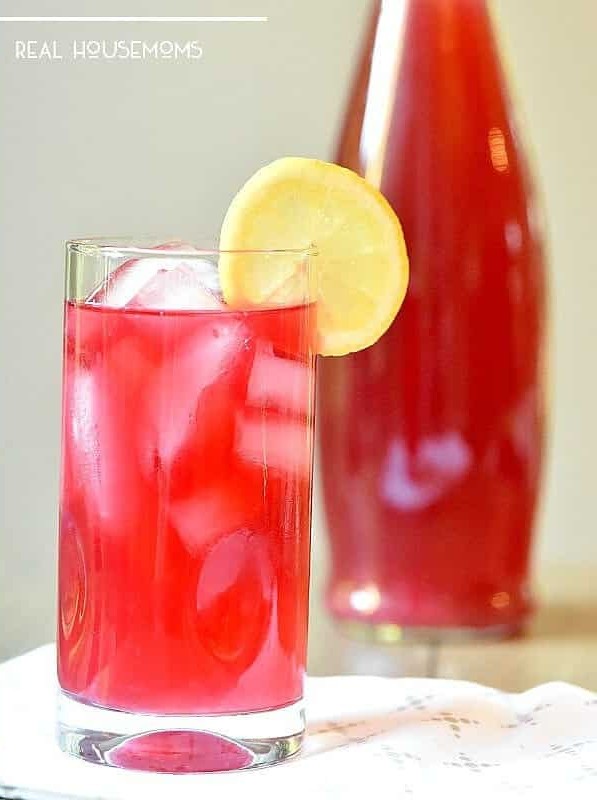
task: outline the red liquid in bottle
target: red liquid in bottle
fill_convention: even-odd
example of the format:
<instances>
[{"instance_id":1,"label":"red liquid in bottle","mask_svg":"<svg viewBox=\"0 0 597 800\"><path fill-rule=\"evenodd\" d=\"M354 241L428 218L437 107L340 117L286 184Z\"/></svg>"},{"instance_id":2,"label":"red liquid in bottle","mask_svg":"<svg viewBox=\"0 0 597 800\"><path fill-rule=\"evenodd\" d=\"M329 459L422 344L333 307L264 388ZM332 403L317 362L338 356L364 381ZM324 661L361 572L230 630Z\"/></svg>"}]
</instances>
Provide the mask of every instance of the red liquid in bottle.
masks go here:
<instances>
[{"instance_id":1,"label":"red liquid in bottle","mask_svg":"<svg viewBox=\"0 0 597 800\"><path fill-rule=\"evenodd\" d=\"M410 626L516 629L530 610L527 572L543 450L543 375L541 370L545 303L543 250L536 224L532 184L513 125L505 84L485 2L481 0L418 0L385 4L375 15L341 139L339 161L378 184L402 220L411 264L411 281L404 307L388 332L371 348L345 358L320 360L319 425L325 499L330 532L332 564L327 593L328 606L338 618Z\"/></svg>"}]
</instances>

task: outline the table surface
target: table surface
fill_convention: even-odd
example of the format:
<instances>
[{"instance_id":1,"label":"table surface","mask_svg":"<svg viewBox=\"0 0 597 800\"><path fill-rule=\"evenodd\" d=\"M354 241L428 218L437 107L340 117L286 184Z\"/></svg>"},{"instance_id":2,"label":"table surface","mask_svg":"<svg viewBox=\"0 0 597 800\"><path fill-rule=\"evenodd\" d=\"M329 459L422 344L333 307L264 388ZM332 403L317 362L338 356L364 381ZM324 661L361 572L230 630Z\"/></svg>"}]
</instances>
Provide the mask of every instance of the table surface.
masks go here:
<instances>
[{"instance_id":1,"label":"table surface","mask_svg":"<svg viewBox=\"0 0 597 800\"><path fill-rule=\"evenodd\" d=\"M319 607L312 609L310 626L309 671L311 675L354 674L375 674L385 676L419 676L461 679L480 682L507 691L523 691L539 684L554 680L567 681L597 691L597 567L577 567L549 566L541 569L537 581L538 608L524 635L510 640L396 645L372 645L347 639ZM321 597L321 586L313 586L315 594Z\"/></svg>"},{"instance_id":2,"label":"table surface","mask_svg":"<svg viewBox=\"0 0 597 800\"><path fill-rule=\"evenodd\" d=\"M463 681L366 677L308 678L306 687L307 731L302 754L277 768L224 774L171 775L101 768L60 753L55 741L55 651L50 644L0 666L0 798L19 800L157 800L162 798L236 800L241 796L271 800L308 797L312 800L361 800L371 794L372 774L379 798L402 796L427 800L441 796L476 799L534 798L565 795L568 800L594 800L597 795L597 695L570 684L551 682L523 694L510 694Z\"/></svg>"}]
</instances>

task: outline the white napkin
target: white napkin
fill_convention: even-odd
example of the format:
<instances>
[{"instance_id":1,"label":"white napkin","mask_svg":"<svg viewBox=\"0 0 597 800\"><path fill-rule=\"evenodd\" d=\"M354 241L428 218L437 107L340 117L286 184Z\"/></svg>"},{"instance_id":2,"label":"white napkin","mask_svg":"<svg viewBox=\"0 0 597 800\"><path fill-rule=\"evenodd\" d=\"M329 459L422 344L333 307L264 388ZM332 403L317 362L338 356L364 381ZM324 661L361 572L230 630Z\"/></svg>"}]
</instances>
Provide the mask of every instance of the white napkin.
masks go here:
<instances>
[{"instance_id":1,"label":"white napkin","mask_svg":"<svg viewBox=\"0 0 597 800\"><path fill-rule=\"evenodd\" d=\"M48 645L0 665L0 797L34 800L87 798L95 800L185 800L257 798L261 800L315 799L410 798L537 798L565 790L567 800L597 798L597 695L566 683L548 683L521 694L508 694L476 684L451 680L362 677L309 678L307 684L308 732L302 755L281 765L247 772L197 775L161 775L127 771L89 764L59 752L54 740L55 687L53 645Z\"/></svg>"}]
</instances>

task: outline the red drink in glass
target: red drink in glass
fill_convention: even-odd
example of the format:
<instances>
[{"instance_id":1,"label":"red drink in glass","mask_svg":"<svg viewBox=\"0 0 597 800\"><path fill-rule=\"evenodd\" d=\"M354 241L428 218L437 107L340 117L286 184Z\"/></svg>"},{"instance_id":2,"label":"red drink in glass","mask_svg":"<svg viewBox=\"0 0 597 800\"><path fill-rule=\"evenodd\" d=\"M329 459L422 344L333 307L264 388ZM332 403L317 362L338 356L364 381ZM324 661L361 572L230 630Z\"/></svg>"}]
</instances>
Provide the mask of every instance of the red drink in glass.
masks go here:
<instances>
[{"instance_id":1,"label":"red drink in glass","mask_svg":"<svg viewBox=\"0 0 597 800\"><path fill-rule=\"evenodd\" d=\"M146 715L226 716L294 707L301 702L305 667L308 597L314 366L313 305L238 311L220 308L190 310L149 308L133 299L122 306L68 300L65 311L63 458L59 567L58 679L66 699L106 709ZM225 726L219 732L234 739Z\"/></svg>"}]
</instances>

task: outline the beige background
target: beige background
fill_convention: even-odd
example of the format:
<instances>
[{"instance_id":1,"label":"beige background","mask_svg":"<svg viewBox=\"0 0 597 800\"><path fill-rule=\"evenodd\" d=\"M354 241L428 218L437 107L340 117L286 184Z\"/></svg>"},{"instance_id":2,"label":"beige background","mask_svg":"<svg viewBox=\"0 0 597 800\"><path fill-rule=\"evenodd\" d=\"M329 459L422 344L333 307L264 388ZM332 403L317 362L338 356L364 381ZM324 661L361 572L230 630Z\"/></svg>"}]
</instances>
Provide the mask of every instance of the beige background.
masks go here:
<instances>
[{"instance_id":1,"label":"beige background","mask_svg":"<svg viewBox=\"0 0 597 800\"><path fill-rule=\"evenodd\" d=\"M3 14L267 14L271 20L263 25L168 24L0 24L0 490L0 659L53 636L54 556L58 462L63 240L75 234L165 232L196 238L216 232L227 203L239 184L261 164L286 153L330 157L364 18L367 0L203 0L168 2L28 2L26 10L15 0L3 3ZM597 270L594 224L597 124L597 47L597 3L590 0L496 0L493 5L508 51L528 138L532 141L551 224L554 340L551 357L554 425L537 557L545 561L597 563L594 502L594 454L597 449L597 381L595 365ZM25 62L14 60L14 39L57 39L65 51L73 39L198 39L205 50L200 62ZM316 503L315 558L316 599L325 559L320 503Z\"/></svg>"}]
</instances>

